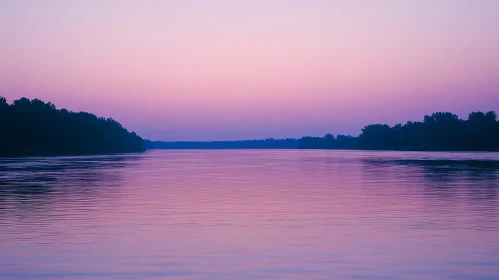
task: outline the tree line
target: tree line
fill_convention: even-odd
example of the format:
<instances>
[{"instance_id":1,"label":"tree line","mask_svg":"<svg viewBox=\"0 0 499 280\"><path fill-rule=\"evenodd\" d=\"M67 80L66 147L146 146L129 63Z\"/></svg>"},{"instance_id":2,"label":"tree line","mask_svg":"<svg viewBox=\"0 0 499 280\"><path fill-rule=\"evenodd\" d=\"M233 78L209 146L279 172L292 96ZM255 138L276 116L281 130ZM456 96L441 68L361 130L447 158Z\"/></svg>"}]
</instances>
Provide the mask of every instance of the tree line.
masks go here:
<instances>
[{"instance_id":1,"label":"tree line","mask_svg":"<svg viewBox=\"0 0 499 280\"><path fill-rule=\"evenodd\" d=\"M36 99L21 98L8 105L6 98L0 96L0 156L35 156L58 155L76 155L110 153L140 152L145 150L143 139L133 132L129 132L118 122L111 118L102 118L86 112L74 112L63 109L58 110L54 104Z\"/></svg>"},{"instance_id":2,"label":"tree line","mask_svg":"<svg viewBox=\"0 0 499 280\"><path fill-rule=\"evenodd\" d=\"M297 142L300 149L360 149L383 150L397 150L460 151L499 151L499 125L495 111L485 113L481 112L473 112L469 115L467 120L462 120L455 114L447 112L439 112L424 116L423 122L408 122L404 125L400 124L391 127L386 124L373 124L364 127L358 137L339 135L335 138L332 134L328 134L323 137L303 137Z\"/></svg>"},{"instance_id":3,"label":"tree line","mask_svg":"<svg viewBox=\"0 0 499 280\"><path fill-rule=\"evenodd\" d=\"M268 139L249 140L229 141L208 141L204 142L194 141L177 141L173 142L155 141L151 141L145 140L146 149L298 149L298 140L293 138L283 139L268 138Z\"/></svg>"},{"instance_id":4,"label":"tree line","mask_svg":"<svg viewBox=\"0 0 499 280\"><path fill-rule=\"evenodd\" d=\"M145 141L133 132L129 132L118 122L111 118L102 118L86 112L72 112L65 109L56 109L54 104L36 99L21 98L8 105L6 98L0 96L0 156L25 156L70 155L139 152L149 149L317 149L348 149L456 151L464 150L475 151L499 151L499 124L495 112L472 112L466 120L460 120L456 114L445 112L440 112L425 116L423 121L390 126L386 124L374 124L365 126L358 137L347 135L336 135L328 134L323 137L303 137L299 139L276 139L233 141L193 142L175 142Z\"/></svg>"}]
</instances>

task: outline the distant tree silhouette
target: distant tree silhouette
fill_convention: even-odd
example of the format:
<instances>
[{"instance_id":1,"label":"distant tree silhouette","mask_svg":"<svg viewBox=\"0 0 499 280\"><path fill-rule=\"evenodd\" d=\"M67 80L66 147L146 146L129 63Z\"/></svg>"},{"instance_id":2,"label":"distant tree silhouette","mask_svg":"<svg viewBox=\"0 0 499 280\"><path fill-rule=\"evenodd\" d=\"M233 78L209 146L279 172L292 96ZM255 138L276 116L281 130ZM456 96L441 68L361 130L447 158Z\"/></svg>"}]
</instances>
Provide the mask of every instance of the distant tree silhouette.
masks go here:
<instances>
[{"instance_id":1,"label":"distant tree silhouette","mask_svg":"<svg viewBox=\"0 0 499 280\"><path fill-rule=\"evenodd\" d=\"M359 137L359 141L360 145L366 148L373 148L377 147L382 148L388 148L393 139L390 139L390 134L391 130L388 125L376 124L372 124L374 125L369 125L362 129L362 133Z\"/></svg>"},{"instance_id":2,"label":"distant tree silhouette","mask_svg":"<svg viewBox=\"0 0 499 280\"><path fill-rule=\"evenodd\" d=\"M404 125L398 124L392 127L385 124L375 124L364 127L359 137L345 136L339 135L336 139L329 133L324 137L304 137L299 140L299 148L306 149L362 149L385 150L441 150L458 151L462 150L479 151L499 151L499 124L495 112L472 112L466 121L459 119L457 115L447 112L439 112L425 116L423 122L408 122Z\"/></svg>"},{"instance_id":3,"label":"distant tree silhouette","mask_svg":"<svg viewBox=\"0 0 499 280\"><path fill-rule=\"evenodd\" d=\"M298 147L301 149L358 149L358 138L356 137L341 135L335 137L331 134L327 134L323 137L309 137L311 136L303 137L298 140Z\"/></svg>"},{"instance_id":4,"label":"distant tree silhouette","mask_svg":"<svg viewBox=\"0 0 499 280\"><path fill-rule=\"evenodd\" d=\"M358 146L358 139L359 138L348 135L349 136L342 135L338 135L336 138L336 146L334 146L338 149L356 149Z\"/></svg>"},{"instance_id":5,"label":"distant tree silhouette","mask_svg":"<svg viewBox=\"0 0 499 280\"><path fill-rule=\"evenodd\" d=\"M4 97L0 97L0 156L74 155L108 153L140 152L145 150L143 140L133 132L129 133L121 124L110 118L100 118L92 114L84 112L75 113L65 109L57 110L54 104L44 102L38 99L31 100L27 98L16 99L10 106Z\"/></svg>"},{"instance_id":6,"label":"distant tree silhouette","mask_svg":"<svg viewBox=\"0 0 499 280\"><path fill-rule=\"evenodd\" d=\"M467 143L468 145L476 147L481 150L487 150L497 148L497 142L499 138L498 133L499 132L498 127L497 118L495 112L489 112L485 114L481 112L473 112L469 114L468 121L466 126L469 136L467 139Z\"/></svg>"},{"instance_id":7,"label":"distant tree silhouette","mask_svg":"<svg viewBox=\"0 0 499 280\"><path fill-rule=\"evenodd\" d=\"M169 142L145 140L146 149L298 149L298 140L294 139L280 139L268 138L270 139L258 140L250 140L228 141L208 141L204 142L186 141Z\"/></svg>"}]
</instances>

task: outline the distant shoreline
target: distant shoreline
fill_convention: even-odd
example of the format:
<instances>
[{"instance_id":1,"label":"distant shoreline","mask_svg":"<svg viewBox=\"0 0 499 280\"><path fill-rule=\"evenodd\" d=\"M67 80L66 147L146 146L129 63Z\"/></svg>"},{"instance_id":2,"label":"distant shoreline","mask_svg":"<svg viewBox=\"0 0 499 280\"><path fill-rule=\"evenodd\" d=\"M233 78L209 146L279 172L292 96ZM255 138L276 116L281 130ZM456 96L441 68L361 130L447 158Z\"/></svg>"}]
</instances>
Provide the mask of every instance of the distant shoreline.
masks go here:
<instances>
[{"instance_id":1,"label":"distant shoreline","mask_svg":"<svg viewBox=\"0 0 499 280\"><path fill-rule=\"evenodd\" d=\"M499 152L499 123L495 112L491 111L486 113L480 112L471 112L466 120L459 119L457 115L449 112L439 112L424 116L423 121L419 122L409 122L392 126L385 124L373 124L365 126L359 136L326 134L322 137L316 137L306 136L299 139L290 138L286 139L276 139L229 141L213 141L209 142L191 141L166 142L162 141L151 141L145 140L146 149L310 149L333 150L362 150L385 151L418 151L449 152L453 151L472 152Z\"/></svg>"},{"instance_id":2,"label":"distant shoreline","mask_svg":"<svg viewBox=\"0 0 499 280\"><path fill-rule=\"evenodd\" d=\"M224 141L155 141L145 140L145 145L147 150L334 150L357 151L383 151L426 152L499 152L499 149L486 150L450 149L430 149L416 148L394 149L380 149L358 148L302 148L298 146L299 139L268 139L266 140L246 140ZM289 145L287 146L281 143L280 147L278 143L284 141ZM292 145L296 142L296 146Z\"/></svg>"},{"instance_id":3,"label":"distant shoreline","mask_svg":"<svg viewBox=\"0 0 499 280\"><path fill-rule=\"evenodd\" d=\"M457 115L449 112L439 112L424 116L423 121L390 126L386 124L373 124L365 126L359 136L326 134L322 137L305 136L301 138L273 139L275 138L234 141L179 141L173 142L145 140L135 133L130 132L114 119L99 117L87 112L74 112L63 109L57 109L54 104L36 99L21 98L9 104L6 99L0 96L0 157L72 156L83 156L105 154L135 153L153 149L225 149L284 149L386 151L453 152L499 152L499 124L495 112L471 112L466 120L459 119Z\"/></svg>"}]
</instances>

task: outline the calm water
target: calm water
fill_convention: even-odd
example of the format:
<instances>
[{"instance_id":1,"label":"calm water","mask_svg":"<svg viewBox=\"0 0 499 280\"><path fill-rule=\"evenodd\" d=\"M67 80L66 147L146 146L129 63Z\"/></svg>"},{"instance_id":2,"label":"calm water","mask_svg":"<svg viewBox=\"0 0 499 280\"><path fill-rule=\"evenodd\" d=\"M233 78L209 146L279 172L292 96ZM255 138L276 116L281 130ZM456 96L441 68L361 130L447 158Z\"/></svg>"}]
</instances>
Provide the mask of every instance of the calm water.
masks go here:
<instances>
[{"instance_id":1,"label":"calm water","mask_svg":"<svg viewBox=\"0 0 499 280\"><path fill-rule=\"evenodd\" d=\"M0 159L0 279L317 279L499 279L499 153L430 153L331 151L234 151L152 151L137 155L8 159Z\"/></svg>"}]
</instances>

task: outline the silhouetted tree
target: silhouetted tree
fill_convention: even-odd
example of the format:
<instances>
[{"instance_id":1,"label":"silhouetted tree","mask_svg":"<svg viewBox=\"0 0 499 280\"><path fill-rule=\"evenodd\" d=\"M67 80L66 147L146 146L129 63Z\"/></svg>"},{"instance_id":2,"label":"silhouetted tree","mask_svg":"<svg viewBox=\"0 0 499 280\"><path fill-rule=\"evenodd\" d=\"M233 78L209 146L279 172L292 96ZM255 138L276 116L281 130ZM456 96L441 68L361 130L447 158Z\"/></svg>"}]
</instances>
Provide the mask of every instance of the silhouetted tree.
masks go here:
<instances>
[{"instance_id":1,"label":"silhouetted tree","mask_svg":"<svg viewBox=\"0 0 499 280\"><path fill-rule=\"evenodd\" d=\"M362 129L362 133L359 137L359 144L363 147L371 149L378 148L388 148L390 144L391 140L391 130L388 125L376 124L366 126Z\"/></svg>"},{"instance_id":2,"label":"silhouetted tree","mask_svg":"<svg viewBox=\"0 0 499 280\"><path fill-rule=\"evenodd\" d=\"M109 153L139 152L145 150L143 140L134 133L130 133L117 122L112 119L99 118L92 114L84 112L75 113L65 109L57 110L54 104L35 99L22 98L14 101L12 105L8 104L5 98L0 97L0 156L24 156L47 155L73 155L86 154Z\"/></svg>"},{"instance_id":3,"label":"silhouetted tree","mask_svg":"<svg viewBox=\"0 0 499 280\"><path fill-rule=\"evenodd\" d=\"M303 137L298 140L298 148L303 149L355 149L359 146L357 145L358 139L355 137L342 135L338 135L336 138L331 134L327 134L323 137L309 137L311 136Z\"/></svg>"},{"instance_id":4,"label":"silhouetted tree","mask_svg":"<svg viewBox=\"0 0 499 280\"><path fill-rule=\"evenodd\" d=\"M468 120L460 120L457 115L447 112L439 112L425 116L423 122L408 122L404 125L398 124L392 127L385 124L375 124L364 127L359 137L343 136L339 135L333 142L334 137L329 134L325 137L304 137L299 140L299 148L306 149L349 149L400 150L468 150L491 151L499 151L499 124L495 112L481 113L483 112L474 112L469 115Z\"/></svg>"},{"instance_id":5,"label":"silhouetted tree","mask_svg":"<svg viewBox=\"0 0 499 280\"><path fill-rule=\"evenodd\" d=\"M338 149L357 149L358 145L358 137L353 137L350 135L344 136L346 135L338 135L336 138L335 148Z\"/></svg>"},{"instance_id":6,"label":"silhouetted tree","mask_svg":"<svg viewBox=\"0 0 499 280\"><path fill-rule=\"evenodd\" d=\"M497 127L496 116L495 112L489 112L485 114L481 112L473 112L469 115L467 124L466 129L469 135L468 139L467 144L471 146L476 147L479 149L490 149L494 147L494 143L497 143L497 133L496 135Z\"/></svg>"}]
</instances>

